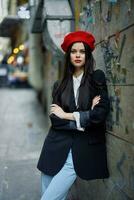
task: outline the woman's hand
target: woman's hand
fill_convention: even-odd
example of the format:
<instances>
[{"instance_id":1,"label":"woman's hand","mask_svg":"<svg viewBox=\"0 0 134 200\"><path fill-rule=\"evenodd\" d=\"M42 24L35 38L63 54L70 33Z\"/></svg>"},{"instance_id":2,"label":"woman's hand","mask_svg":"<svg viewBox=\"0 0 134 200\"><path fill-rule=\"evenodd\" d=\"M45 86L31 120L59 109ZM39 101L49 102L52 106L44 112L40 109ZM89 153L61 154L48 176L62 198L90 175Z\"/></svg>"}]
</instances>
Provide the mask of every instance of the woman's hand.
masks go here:
<instances>
[{"instance_id":1,"label":"woman's hand","mask_svg":"<svg viewBox=\"0 0 134 200\"><path fill-rule=\"evenodd\" d=\"M101 98L100 99L100 94L99 96L95 96L92 101L92 105L91 109L93 110L94 106L98 104Z\"/></svg>"},{"instance_id":2,"label":"woman's hand","mask_svg":"<svg viewBox=\"0 0 134 200\"><path fill-rule=\"evenodd\" d=\"M50 107L50 114L52 114L52 113L59 117L59 118L64 119L65 117L65 113L61 107L56 104L51 104Z\"/></svg>"}]
</instances>

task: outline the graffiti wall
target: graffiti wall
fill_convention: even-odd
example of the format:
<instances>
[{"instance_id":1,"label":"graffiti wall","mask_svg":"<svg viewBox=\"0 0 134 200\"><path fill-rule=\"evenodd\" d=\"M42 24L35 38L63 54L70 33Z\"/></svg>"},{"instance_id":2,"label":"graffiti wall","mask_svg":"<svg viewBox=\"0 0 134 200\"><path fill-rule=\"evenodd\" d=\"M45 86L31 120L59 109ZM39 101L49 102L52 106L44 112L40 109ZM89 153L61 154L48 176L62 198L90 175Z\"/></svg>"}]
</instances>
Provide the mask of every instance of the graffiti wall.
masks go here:
<instances>
[{"instance_id":1,"label":"graffiti wall","mask_svg":"<svg viewBox=\"0 0 134 200\"><path fill-rule=\"evenodd\" d=\"M79 9L75 10L77 18L76 19L77 29L81 29L92 32L96 38L96 48L94 55L96 62L96 68L103 69L106 75L111 105L111 109L107 123L107 140L108 158L108 162L110 173L110 178L106 180L94 181L90 181L88 182L78 179L72 190L75 195L71 198L86 200L92 199L99 200L121 200L134 199L134 11L134 0L92 0L86 1L78 0L75 2L79 4Z\"/></svg>"}]
</instances>

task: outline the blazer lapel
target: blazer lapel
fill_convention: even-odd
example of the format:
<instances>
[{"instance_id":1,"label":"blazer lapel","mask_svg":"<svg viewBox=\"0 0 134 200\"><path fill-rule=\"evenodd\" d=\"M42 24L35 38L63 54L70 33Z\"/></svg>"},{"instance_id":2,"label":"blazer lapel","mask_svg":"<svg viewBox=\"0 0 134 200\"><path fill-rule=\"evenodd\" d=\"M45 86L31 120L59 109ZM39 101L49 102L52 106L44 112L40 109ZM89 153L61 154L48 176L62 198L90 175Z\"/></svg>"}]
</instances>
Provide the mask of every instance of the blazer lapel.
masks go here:
<instances>
[{"instance_id":1,"label":"blazer lapel","mask_svg":"<svg viewBox=\"0 0 134 200\"><path fill-rule=\"evenodd\" d=\"M79 89L78 104L78 110L84 110L82 111L89 109L91 105L91 97L90 99L91 93L90 88L88 84L85 84L84 80L84 76L83 75Z\"/></svg>"},{"instance_id":2,"label":"blazer lapel","mask_svg":"<svg viewBox=\"0 0 134 200\"><path fill-rule=\"evenodd\" d=\"M71 78L71 89L70 102L70 111L72 111L76 110L77 106L76 106L74 93L73 82L73 78Z\"/></svg>"}]
</instances>

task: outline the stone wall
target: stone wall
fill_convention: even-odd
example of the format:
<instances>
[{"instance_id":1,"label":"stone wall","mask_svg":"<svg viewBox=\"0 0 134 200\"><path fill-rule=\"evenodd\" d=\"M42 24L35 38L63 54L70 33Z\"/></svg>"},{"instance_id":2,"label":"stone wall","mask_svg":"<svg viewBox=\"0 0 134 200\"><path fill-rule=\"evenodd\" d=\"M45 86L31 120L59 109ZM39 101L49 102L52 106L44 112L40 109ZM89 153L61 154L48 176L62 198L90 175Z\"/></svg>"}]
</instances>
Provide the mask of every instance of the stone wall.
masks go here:
<instances>
[{"instance_id":1,"label":"stone wall","mask_svg":"<svg viewBox=\"0 0 134 200\"><path fill-rule=\"evenodd\" d=\"M84 181L79 179L77 180L72 188L70 195L70 199L77 200L88 200L92 199L99 200L121 200L134 199L134 127L134 111L133 107L134 103L134 56L134 1L129 0L115 1L111 4L110 0L86 1L80 0L79 3L80 9L79 18L75 20L80 23L78 28L88 31L90 31L96 36L96 50L94 51L94 55L96 62L96 67L104 70L107 78L107 82L111 104L111 110L107 124L107 140L108 158L108 162L110 173L110 178L105 180ZM74 11L78 13L78 10Z\"/></svg>"}]
</instances>

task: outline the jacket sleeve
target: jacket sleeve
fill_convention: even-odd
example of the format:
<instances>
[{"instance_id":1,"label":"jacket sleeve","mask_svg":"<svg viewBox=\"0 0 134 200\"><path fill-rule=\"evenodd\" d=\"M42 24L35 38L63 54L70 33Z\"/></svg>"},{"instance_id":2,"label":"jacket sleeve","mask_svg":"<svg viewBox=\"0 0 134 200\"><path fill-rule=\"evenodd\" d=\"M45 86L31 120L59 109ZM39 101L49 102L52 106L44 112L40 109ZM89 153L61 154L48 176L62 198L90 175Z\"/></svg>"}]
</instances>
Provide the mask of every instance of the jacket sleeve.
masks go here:
<instances>
[{"instance_id":1,"label":"jacket sleeve","mask_svg":"<svg viewBox=\"0 0 134 200\"><path fill-rule=\"evenodd\" d=\"M80 121L81 127L85 128L93 124L97 124L96 125L104 122L105 121L110 108L110 103L109 99L108 94L106 83L105 75L103 71L101 70L96 70L93 75L93 82L95 89L97 92L98 93L94 96L99 95L100 95L101 98L99 103L92 109L94 110L80 111Z\"/></svg>"},{"instance_id":2,"label":"jacket sleeve","mask_svg":"<svg viewBox=\"0 0 134 200\"><path fill-rule=\"evenodd\" d=\"M76 124L76 122L72 120L68 120L59 118L59 117L54 114L52 114L48 117L50 117L51 123L53 128L59 130L76 130L77 129Z\"/></svg>"},{"instance_id":3,"label":"jacket sleeve","mask_svg":"<svg viewBox=\"0 0 134 200\"><path fill-rule=\"evenodd\" d=\"M52 115L49 115L51 122L53 128L59 130L75 130L77 129L76 124L77 123L73 120L70 120L62 119L54 114L50 114ZM59 84L59 81L56 81L54 84L52 92L52 97L54 100L54 96L56 91ZM54 101L53 102L54 104Z\"/></svg>"}]
</instances>

